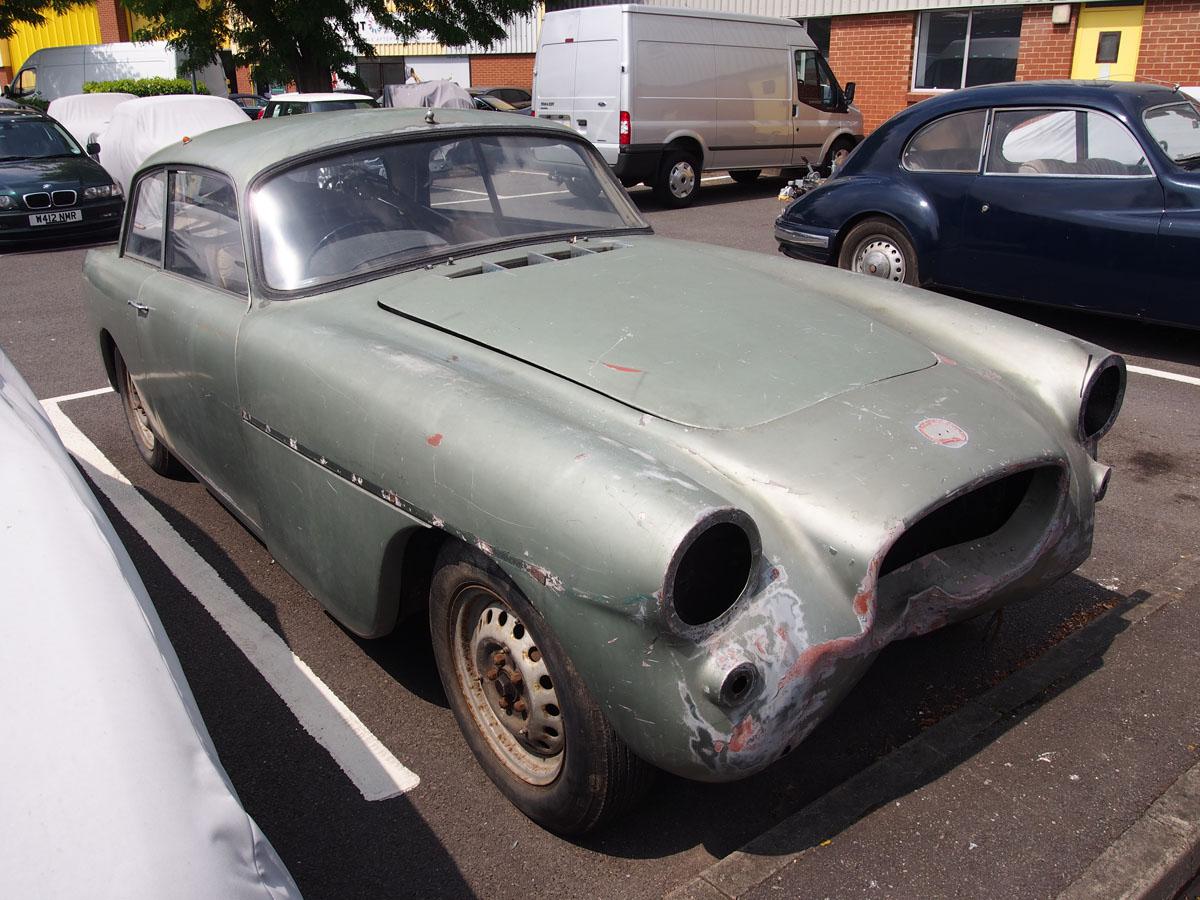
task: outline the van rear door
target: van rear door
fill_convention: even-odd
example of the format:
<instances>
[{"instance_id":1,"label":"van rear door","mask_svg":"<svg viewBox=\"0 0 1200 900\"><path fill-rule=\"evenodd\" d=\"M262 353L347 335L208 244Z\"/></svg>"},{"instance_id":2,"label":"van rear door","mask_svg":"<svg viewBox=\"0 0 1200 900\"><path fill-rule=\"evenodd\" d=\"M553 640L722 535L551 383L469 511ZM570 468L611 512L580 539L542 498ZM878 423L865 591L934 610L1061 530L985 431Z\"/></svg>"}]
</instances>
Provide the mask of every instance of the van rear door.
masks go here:
<instances>
[{"instance_id":1,"label":"van rear door","mask_svg":"<svg viewBox=\"0 0 1200 900\"><path fill-rule=\"evenodd\" d=\"M578 32L579 10L569 10L545 15L535 63L534 93L533 106L537 117L569 124L572 120L574 103L577 47L574 39Z\"/></svg>"},{"instance_id":2,"label":"van rear door","mask_svg":"<svg viewBox=\"0 0 1200 900\"><path fill-rule=\"evenodd\" d=\"M620 73L619 44L617 39L585 40L577 43L574 106L572 112L574 127L603 151L606 144L614 153L618 145Z\"/></svg>"},{"instance_id":3,"label":"van rear door","mask_svg":"<svg viewBox=\"0 0 1200 900\"><path fill-rule=\"evenodd\" d=\"M618 140L621 78L620 9L569 10L547 14L543 21L541 38L536 63L534 108L538 117L567 124L599 147L610 164L615 162Z\"/></svg>"}]
</instances>

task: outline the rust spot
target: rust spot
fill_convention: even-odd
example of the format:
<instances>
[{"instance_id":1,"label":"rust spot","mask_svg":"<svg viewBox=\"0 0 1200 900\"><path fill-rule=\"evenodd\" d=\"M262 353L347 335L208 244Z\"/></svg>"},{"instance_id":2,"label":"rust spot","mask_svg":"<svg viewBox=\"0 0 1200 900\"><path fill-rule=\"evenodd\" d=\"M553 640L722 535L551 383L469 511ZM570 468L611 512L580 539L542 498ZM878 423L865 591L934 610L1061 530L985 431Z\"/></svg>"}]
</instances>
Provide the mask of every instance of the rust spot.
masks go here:
<instances>
[{"instance_id":1,"label":"rust spot","mask_svg":"<svg viewBox=\"0 0 1200 900\"><path fill-rule=\"evenodd\" d=\"M719 740L715 740L713 745L715 752L719 753L723 751L726 746L726 742Z\"/></svg>"},{"instance_id":2,"label":"rust spot","mask_svg":"<svg viewBox=\"0 0 1200 900\"><path fill-rule=\"evenodd\" d=\"M443 439L443 435L440 433L436 433L427 437L427 443L433 447L438 447Z\"/></svg>"},{"instance_id":3,"label":"rust spot","mask_svg":"<svg viewBox=\"0 0 1200 900\"><path fill-rule=\"evenodd\" d=\"M951 366L956 366L958 365L957 361L952 358L936 353L934 355L940 363Z\"/></svg>"},{"instance_id":4,"label":"rust spot","mask_svg":"<svg viewBox=\"0 0 1200 900\"><path fill-rule=\"evenodd\" d=\"M636 368L634 368L605 362L601 364L605 366L605 367L618 372L640 374L644 371Z\"/></svg>"},{"instance_id":5,"label":"rust spot","mask_svg":"<svg viewBox=\"0 0 1200 900\"><path fill-rule=\"evenodd\" d=\"M754 739L753 722L750 716L747 716L735 727L731 736L728 746L731 752L740 752Z\"/></svg>"},{"instance_id":6,"label":"rust spot","mask_svg":"<svg viewBox=\"0 0 1200 900\"><path fill-rule=\"evenodd\" d=\"M574 457L575 461L580 461L586 458L589 455L585 452L581 452Z\"/></svg>"},{"instance_id":7,"label":"rust spot","mask_svg":"<svg viewBox=\"0 0 1200 900\"><path fill-rule=\"evenodd\" d=\"M780 575L779 568L772 568L770 574L770 578L773 582L778 579Z\"/></svg>"},{"instance_id":8,"label":"rust spot","mask_svg":"<svg viewBox=\"0 0 1200 900\"><path fill-rule=\"evenodd\" d=\"M776 633L781 640L788 641L788 632L786 626L781 624L776 627Z\"/></svg>"},{"instance_id":9,"label":"rust spot","mask_svg":"<svg viewBox=\"0 0 1200 900\"><path fill-rule=\"evenodd\" d=\"M856 614L861 617L866 616L868 611L872 592L870 589L863 589L858 592L854 598L853 607Z\"/></svg>"}]
</instances>

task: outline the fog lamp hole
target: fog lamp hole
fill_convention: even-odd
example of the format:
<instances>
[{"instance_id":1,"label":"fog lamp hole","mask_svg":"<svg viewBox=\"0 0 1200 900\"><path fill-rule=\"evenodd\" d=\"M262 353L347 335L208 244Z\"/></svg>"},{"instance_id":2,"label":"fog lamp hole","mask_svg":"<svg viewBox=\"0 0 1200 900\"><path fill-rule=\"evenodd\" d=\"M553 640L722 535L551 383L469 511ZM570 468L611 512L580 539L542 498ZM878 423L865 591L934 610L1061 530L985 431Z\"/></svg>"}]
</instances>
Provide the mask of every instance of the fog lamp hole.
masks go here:
<instances>
[{"instance_id":1,"label":"fog lamp hole","mask_svg":"<svg viewBox=\"0 0 1200 900\"><path fill-rule=\"evenodd\" d=\"M676 614L687 625L702 625L719 617L737 601L749 579L753 555L750 538L739 525L729 522L714 524L697 537L683 554L676 571L673 585L672 598Z\"/></svg>"}]
</instances>

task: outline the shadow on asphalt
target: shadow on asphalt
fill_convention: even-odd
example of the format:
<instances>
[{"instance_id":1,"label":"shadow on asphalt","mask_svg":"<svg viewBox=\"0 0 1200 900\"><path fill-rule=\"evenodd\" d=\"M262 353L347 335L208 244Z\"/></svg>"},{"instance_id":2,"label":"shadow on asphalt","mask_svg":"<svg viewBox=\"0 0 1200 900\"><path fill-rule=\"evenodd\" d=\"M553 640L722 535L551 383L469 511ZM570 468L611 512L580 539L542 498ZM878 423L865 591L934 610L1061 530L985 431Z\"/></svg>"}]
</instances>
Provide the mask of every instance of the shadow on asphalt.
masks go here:
<instances>
[{"instance_id":1,"label":"shadow on asphalt","mask_svg":"<svg viewBox=\"0 0 1200 900\"><path fill-rule=\"evenodd\" d=\"M730 182L702 184L696 199L690 207L678 210L667 207L658 201L651 189L640 187L630 189L628 193L640 210L657 212L662 211L685 213L687 208L696 208L768 198L775 199L788 178L776 176L768 177L764 176L749 184L741 184Z\"/></svg>"},{"instance_id":2,"label":"shadow on asphalt","mask_svg":"<svg viewBox=\"0 0 1200 900\"><path fill-rule=\"evenodd\" d=\"M75 238L63 237L33 241L6 243L0 243L0 256L20 254L28 255L37 254L46 254L71 249L88 249L113 245L118 240L115 233L111 238L97 240L92 236L83 236Z\"/></svg>"}]
</instances>

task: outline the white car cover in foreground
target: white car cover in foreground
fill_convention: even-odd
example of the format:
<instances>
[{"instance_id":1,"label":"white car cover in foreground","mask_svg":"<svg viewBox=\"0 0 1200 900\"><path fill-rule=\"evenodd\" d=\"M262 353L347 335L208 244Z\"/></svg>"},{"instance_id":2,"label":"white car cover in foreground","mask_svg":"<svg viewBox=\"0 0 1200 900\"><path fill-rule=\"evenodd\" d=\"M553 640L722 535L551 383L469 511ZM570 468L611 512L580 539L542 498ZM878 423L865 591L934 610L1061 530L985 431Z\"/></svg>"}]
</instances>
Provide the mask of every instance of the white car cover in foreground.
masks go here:
<instances>
[{"instance_id":1,"label":"white car cover in foreground","mask_svg":"<svg viewBox=\"0 0 1200 900\"><path fill-rule=\"evenodd\" d=\"M112 118L114 109L120 104L137 98L133 94L117 92L103 92L69 95L51 100L46 114L61 123L84 148L90 141L95 140L106 130Z\"/></svg>"},{"instance_id":2,"label":"white car cover in foreground","mask_svg":"<svg viewBox=\"0 0 1200 900\"><path fill-rule=\"evenodd\" d=\"M273 848L240 804L221 765L174 652L132 561L23 380L4 354L0 353L0 654L0 772L0 896L52 898L293 898L300 894Z\"/></svg>"},{"instance_id":3,"label":"white car cover in foreground","mask_svg":"<svg viewBox=\"0 0 1200 900\"><path fill-rule=\"evenodd\" d=\"M251 126L242 107L225 98L201 95L169 95L143 98L120 104L114 109L109 126L99 137L100 149L99 162L128 194L132 176L147 158L164 147L211 130L231 125Z\"/></svg>"}]
</instances>

